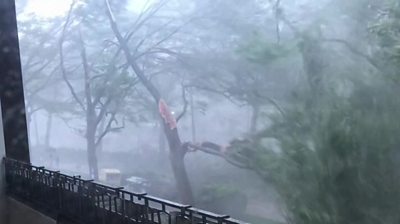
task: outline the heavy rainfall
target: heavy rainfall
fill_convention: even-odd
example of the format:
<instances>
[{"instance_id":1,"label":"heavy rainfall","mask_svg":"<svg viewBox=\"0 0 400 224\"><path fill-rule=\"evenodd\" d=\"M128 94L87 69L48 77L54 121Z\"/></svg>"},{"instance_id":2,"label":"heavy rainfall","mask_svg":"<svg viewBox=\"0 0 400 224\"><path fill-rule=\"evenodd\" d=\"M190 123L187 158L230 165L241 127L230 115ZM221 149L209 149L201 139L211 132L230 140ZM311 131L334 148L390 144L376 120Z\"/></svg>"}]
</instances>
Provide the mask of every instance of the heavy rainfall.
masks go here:
<instances>
[{"instance_id":1,"label":"heavy rainfall","mask_svg":"<svg viewBox=\"0 0 400 224\"><path fill-rule=\"evenodd\" d=\"M17 14L30 150L32 163L73 175L77 175L113 186L121 186L132 192L146 192L150 195L193 206L255 224L301 223L350 223L354 224L399 223L400 181L400 75L400 3L394 0L126 0L17 0Z\"/></svg>"}]
</instances>

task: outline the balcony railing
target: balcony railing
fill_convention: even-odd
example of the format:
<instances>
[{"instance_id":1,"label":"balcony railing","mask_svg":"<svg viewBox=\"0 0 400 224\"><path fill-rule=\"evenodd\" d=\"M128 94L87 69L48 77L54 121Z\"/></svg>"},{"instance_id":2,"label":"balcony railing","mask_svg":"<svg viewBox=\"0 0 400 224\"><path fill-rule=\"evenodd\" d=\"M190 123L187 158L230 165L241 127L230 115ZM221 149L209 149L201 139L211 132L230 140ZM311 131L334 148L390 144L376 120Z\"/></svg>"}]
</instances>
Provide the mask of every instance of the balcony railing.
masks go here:
<instances>
[{"instance_id":1,"label":"balcony railing","mask_svg":"<svg viewBox=\"0 0 400 224\"><path fill-rule=\"evenodd\" d=\"M177 223L192 224L244 224L225 215L220 215L194 208L189 205L183 205L158 198L150 196L144 193L135 193L126 191L122 188L115 188L97 183L91 180L85 180L78 176L71 176L63 174L57 171L53 171L40 167L14 160L6 158L5 163L7 190L8 194L28 204L38 210L51 217L66 219L73 222L87 224L132 224L136 223L163 224L173 224Z\"/></svg>"}]
</instances>

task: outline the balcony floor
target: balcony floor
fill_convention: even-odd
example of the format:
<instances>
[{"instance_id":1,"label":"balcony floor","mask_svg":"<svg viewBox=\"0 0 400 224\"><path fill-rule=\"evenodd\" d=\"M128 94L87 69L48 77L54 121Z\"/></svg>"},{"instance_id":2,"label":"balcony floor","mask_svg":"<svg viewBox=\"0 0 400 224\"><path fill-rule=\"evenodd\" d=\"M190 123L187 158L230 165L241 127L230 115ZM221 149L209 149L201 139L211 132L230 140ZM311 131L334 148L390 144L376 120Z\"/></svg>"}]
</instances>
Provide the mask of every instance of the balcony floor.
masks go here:
<instances>
[{"instance_id":1,"label":"balcony floor","mask_svg":"<svg viewBox=\"0 0 400 224\"><path fill-rule=\"evenodd\" d=\"M23 204L19 202L14 199L7 197L2 198L4 199L0 199L0 223L3 224L56 224L55 220L52 219Z\"/></svg>"}]
</instances>

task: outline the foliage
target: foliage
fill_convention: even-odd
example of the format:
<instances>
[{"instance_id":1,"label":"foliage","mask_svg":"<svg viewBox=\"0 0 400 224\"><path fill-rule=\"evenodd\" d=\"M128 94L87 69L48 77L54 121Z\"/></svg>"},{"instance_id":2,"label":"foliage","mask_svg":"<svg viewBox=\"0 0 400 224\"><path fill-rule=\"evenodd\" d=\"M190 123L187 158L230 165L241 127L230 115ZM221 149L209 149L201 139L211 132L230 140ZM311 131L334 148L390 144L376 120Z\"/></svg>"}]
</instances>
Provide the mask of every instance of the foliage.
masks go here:
<instances>
[{"instance_id":1,"label":"foliage","mask_svg":"<svg viewBox=\"0 0 400 224\"><path fill-rule=\"evenodd\" d=\"M254 33L251 39L238 49L238 53L243 55L247 60L257 63L268 64L288 55L291 51L290 47L282 44L272 43L266 40L266 37L258 33Z\"/></svg>"},{"instance_id":2,"label":"foliage","mask_svg":"<svg viewBox=\"0 0 400 224\"><path fill-rule=\"evenodd\" d=\"M186 111L189 102L184 93L196 96L190 108L203 112L213 107L211 94L222 96L238 105L251 107L251 138L246 140L235 139L228 150L213 154L227 158L230 163L252 169L267 182L273 183L285 202L289 222L297 223L394 223L400 220L394 210L400 194L397 167L400 125L397 118L400 103L396 96L400 93L390 81L371 77L379 70L379 74L397 80L400 60L400 7L398 1L386 0L381 4L379 0L330 1L347 12L337 17L333 4L327 4L317 13L278 1L275 6L268 4L275 1L239 0L234 5L229 1L186 1L187 7L180 6L184 1L175 1L176 7L162 1L141 12L127 10L127 1L109 1L123 38L116 41L106 15L104 1L87 0L77 4L71 15L71 23L67 24L64 43L65 72L61 70L59 45L60 29L65 22L65 17L48 24L43 28L21 23L21 46L28 52L22 54L25 72L33 76L26 76L27 102L33 104L31 113L42 108L69 118L78 116L86 119L86 138L90 132L93 149L106 134L124 129L124 122L154 124L160 121L151 95L147 93L146 86L139 83L147 80L169 105L175 111ZM214 200L224 200L237 194L239 190L228 186L211 185L205 188L200 200L207 202ZM272 125L259 133L255 133L261 125L261 117L268 112ZM376 39L372 44L364 37L366 24L371 25L370 30ZM235 117L235 126L246 126L248 117ZM217 124L200 124L198 129L205 134ZM48 82L61 82L71 82L70 93L65 85L49 87ZM304 86L288 102L287 97L298 84ZM316 7L327 1L308 1L307 5ZM62 96L58 97L50 91L59 87ZM132 54L133 60L124 60L127 53ZM121 50L121 43L125 43L130 50ZM354 76L344 80L339 74ZM227 136L238 134L226 129ZM377 18L373 25L369 24L371 18ZM349 30L360 33L349 35ZM46 104L57 109L46 109ZM370 67L376 68L372 73Z\"/></svg>"},{"instance_id":3,"label":"foliage","mask_svg":"<svg viewBox=\"0 0 400 224\"><path fill-rule=\"evenodd\" d=\"M400 6L397 2L389 1L389 5L378 18L377 23L370 29L377 37L374 57L382 66L379 71L380 76L364 80L360 78L348 77L353 83L346 91L350 94L342 94L333 87L329 90L320 90L317 95L303 89L294 93L292 101L287 104L284 115L273 117L273 125L247 140L234 140L230 148L229 157L248 166L259 174L265 181L273 184L284 201L288 223L330 223L334 224L345 223L399 223L400 217L396 209L400 198L399 145L400 124L398 117L400 110L400 100L396 96L400 93L397 76L400 61L398 46L400 42L398 17ZM322 67L311 74L319 78L328 72ZM305 65L306 76L315 69L315 65ZM268 143L271 139L278 141L278 146L272 147ZM314 60L320 57L320 53L308 55L310 59Z\"/></svg>"},{"instance_id":4,"label":"foliage","mask_svg":"<svg viewBox=\"0 0 400 224\"><path fill-rule=\"evenodd\" d=\"M285 203L289 221L296 223L396 223L400 222L400 217L395 209L400 199L399 146L400 123L397 118L400 111L400 99L391 96L399 94L399 90L389 83L371 85L361 85L355 89L349 98L334 96L324 97L321 103L311 107L307 106L307 95L297 100L302 100L297 105L287 109L286 117L276 120L272 127L256 136L252 143L253 153L246 157L252 161L254 166L267 181L272 181ZM273 151L265 145L262 141L269 138L277 138L280 144L280 151ZM236 148L247 149L242 145ZM248 148L245 152L249 154Z\"/></svg>"}]
</instances>

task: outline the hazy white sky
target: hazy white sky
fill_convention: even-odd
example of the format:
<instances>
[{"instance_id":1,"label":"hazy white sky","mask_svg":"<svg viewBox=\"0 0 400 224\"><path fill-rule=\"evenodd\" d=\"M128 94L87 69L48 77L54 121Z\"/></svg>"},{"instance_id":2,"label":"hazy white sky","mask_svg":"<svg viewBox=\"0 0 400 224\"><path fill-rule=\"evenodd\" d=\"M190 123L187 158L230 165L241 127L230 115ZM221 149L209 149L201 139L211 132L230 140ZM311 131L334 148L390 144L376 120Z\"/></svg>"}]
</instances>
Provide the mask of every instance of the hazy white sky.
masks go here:
<instances>
[{"instance_id":1,"label":"hazy white sky","mask_svg":"<svg viewBox=\"0 0 400 224\"><path fill-rule=\"evenodd\" d=\"M25 13L32 13L37 14L37 15L42 17L49 18L63 15L68 10L72 0L28 0L28 3L24 12ZM130 0L129 7L132 11L141 11L148 1L149 0ZM150 2L151 2L155 0L150 0Z\"/></svg>"},{"instance_id":2,"label":"hazy white sky","mask_svg":"<svg viewBox=\"0 0 400 224\"><path fill-rule=\"evenodd\" d=\"M28 3L25 10L25 13L33 13L39 15L37 16L46 17L53 17L63 15L68 9L72 1L70 0L28 0Z\"/></svg>"}]
</instances>

